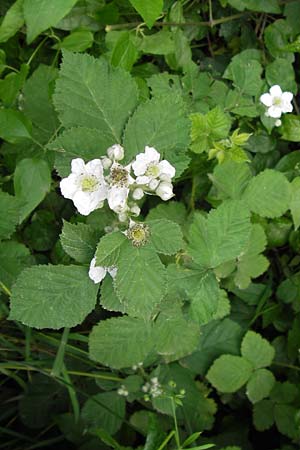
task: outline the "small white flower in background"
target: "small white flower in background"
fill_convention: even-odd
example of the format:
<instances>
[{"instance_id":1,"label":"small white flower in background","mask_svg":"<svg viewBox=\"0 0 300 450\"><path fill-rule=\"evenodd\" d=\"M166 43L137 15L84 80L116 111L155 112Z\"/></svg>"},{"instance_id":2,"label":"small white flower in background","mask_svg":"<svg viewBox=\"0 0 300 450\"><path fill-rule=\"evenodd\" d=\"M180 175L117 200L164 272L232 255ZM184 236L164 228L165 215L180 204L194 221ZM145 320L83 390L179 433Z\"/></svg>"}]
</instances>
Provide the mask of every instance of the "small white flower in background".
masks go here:
<instances>
[{"instance_id":1,"label":"small white flower in background","mask_svg":"<svg viewBox=\"0 0 300 450\"><path fill-rule=\"evenodd\" d=\"M158 186L155 191L156 193L162 200L166 201L170 199L174 196L172 184L168 182L162 181Z\"/></svg>"},{"instance_id":2,"label":"small white flower in background","mask_svg":"<svg viewBox=\"0 0 300 450\"><path fill-rule=\"evenodd\" d=\"M122 386L117 390L117 392L120 396L124 396L126 397L130 394L129 393L125 386L124 385L120 385Z\"/></svg>"},{"instance_id":3,"label":"small white flower in background","mask_svg":"<svg viewBox=\"0 0 300 450\"><path fill-rule=\"evenodd\" d=\"M129 186L134 183L134 179L130 176L130 165L126 166L125 167L115 162L114 162L110 169L109 182L109 187L107 197L109 206L112 210L118 214L125 212L127 209L127 200L129 192Z\"/></svg>"},{"instance_id":4,"label":"small white flower in background","mask_svg":"<svg viewBox=\"0 0 300 450\"><path fill-rule=\"evenodd\" d=\"M64 197L72 200L79 213L83 215L88 215L93 211L103 206L103 202L107 196L107 186L103 174L103 167L100 159L95 159L85 164L82 158L77 158L72 160L71 165L71 173L68 177L61 180L60 185L61 192Z\"/></svg>"},{"instance_id":5,"label":"small white flower in background","mask_svg":"<svg viewBox=\"0 0 300 450\"><path fill-rule=\"evenodd\" d=\"M95 284L99 283L103 280L107 273L109 273L113 279L115 277L117 273L117 268L113 266L112 267L108 267L96 266L96 258L94 257L91 261L89 271L89 276L92 281L94 281Z\"/></svg>"},{"instance_id":6,"label":"small white flower in background","mask_svg":"<svg viewBox=\"0 0 300 450\"><path fill-rule=\"evenodd\" d=\"M275 122L275 126L278 127L280 127L282 125L282 121L279 119L278 118Z\"/></svg>"},{"instance_id":7,"label":"small white flower in background","mask_svg":"<svg viewBox=\"0 0 300 450\"><path fill-rule=\"evenodd\" d=\"M124 149L121 145L117 144L114 144L114 145L108 148L107 150L107 154L110 159L114 161L119 161L123 159L124 157Z\"/></svg>"},{"instance_id":8,"label":"small white flower in background","mask_svg":"<svg viewBox=\"0 0 300 450\"><path fill-rule=\"evenodd\" d=\"M293 108L291 102L293 98L293 94L290 92L282 92L282 91L279 85L275 85L270 88L269 93L265 93L260 96L260 100L267 108L266 115L273 118L280 118L282 114L292 112Z\"/></svg>"},{"instance_id":9,"label":"small white flower in background","mask_svg":"<svg viewBox=\"0 0 300 450\"><path fill-rule=\"evenodd\" d=\"M155 148L146 146L144 153L137 154L136 158L132 164L132 168L136 177L136 184L148 186L150 189L155 190L159 183L159 180L170 182L175 175L175 168L166 160L160 161L160 154Z\"/></svg>"}]
</instances>

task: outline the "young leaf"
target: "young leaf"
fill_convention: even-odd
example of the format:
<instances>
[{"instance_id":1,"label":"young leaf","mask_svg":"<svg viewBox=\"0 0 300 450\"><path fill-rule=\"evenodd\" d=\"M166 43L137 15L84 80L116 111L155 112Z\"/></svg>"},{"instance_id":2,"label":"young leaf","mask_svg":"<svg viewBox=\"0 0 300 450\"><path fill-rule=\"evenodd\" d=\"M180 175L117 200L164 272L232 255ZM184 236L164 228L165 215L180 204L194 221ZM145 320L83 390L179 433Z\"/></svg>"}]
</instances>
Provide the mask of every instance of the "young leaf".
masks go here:
<instances>
[{"instance_id":1,"label":"young leaf","mask_svg":"<svg viewBox=\"0 0 300 450\"><path fill-rule=\"evenodd\" d=\"M64 16L68 14L72 7L76 4L78 0L64 0L63 2L60 0L53 0L50 2L46 0L24 0L24 13L27 30L27 43L30 44L39 34L47 29L56 25Z\"/></svg>"},{"instance_id":2,"label":"young leaf","mask_svg":"<svg viewBox=\"0 0 300 450\"><path fill-rule=\"evenodd\" d=\"M260 336L259 334L252 331L248 331L245 336L242 342L241 349L242 356L248 360L253 366L256 369L269 366L271 364L275 354L275 350L268 341Z\"/></svg>"},{"instance_id":3,"label":"young leaf","mask_svg":"<svg viewBox=\"0 0 300 450\"><path fill-rule=\"evenodd\" d=\"M146 245L143 247L135 247L129 242L122 247L117 263L118 271L115 280L115 286L117 294L124 305L128 314L138 317L147 318L152 314L155 308L161 301L166 289L166 271L164 267L152 246Z\"/></svg>"},{"instance_id":4,"label":"young leaf","mask_svg":"<svg viewBox=\"0 0 300 450\"><path fill-rule=\"evenodd\" d=\"M77 261L84 264L89 264L94 256L95 251L97 244L99 240L99 232L92 227L88 225L82 223L74 224L64 221L63 226L62 232L60 238L61 243L63 248L67 254Z\"/></svg>"},{"instance_id":5,"label":"young leaf","mask_svg":"<svg viewBox=\"0 0 300 450\"><path fill-rule=\"evenodd\" d=\"M20 202L16 197L12 196L5 192L0 191L0 210L6 213L1 215L0 222L0 239L4 239L9 238L14 231L16 226L19 222L20 208Z\"/></svg>"},{"instance_id":6,"label":"young leaf","mask_svg":"<svg viewBox=\"0 0 300 450\"><path fill-rule=\"evenodd\" d=\"M139 54L137 49L133 38L132 33L126 31L121 34L114 47L112 51L111 58L111 62L112 66L116 67L120 67L128 71L130 71L135 62L137 61Z\"/></svg>"},{"instance_id":7,"label":"young leaf","mask_svg":"<svg viewBox=\"0 0 300 450\"><path fill-rule=\"evenodd\" d=\"M0 28L0 43L6 42L9 39L16 34L19 29L23 26L24 22L23 4L24 0L16 0L8 10L2 21Z\"/></svg>"},{"instance_id":8,"label":"young leaf","mask_svg":"<svg viewBox=\"0 0 300 450\"><path fill-rule=\"evenodd\" d=\"M251 402L254 404L269 396L270 393L275 384L275 378L272 372L266 369L262 368L255 371L249 380L246 387L246 394Z\"/></svg>"},{"instance_id":9,"label":"young leaf","mask_svg":"<svg viewBox=\"0 0 300 450\"><path fill-rule=\"evenodd\" d=\"M178 224L166 219L162 219L160 220L154 220L145 222L149 225L150 231L150 240L157 252L162 254L171 255L177 252L183 248L183 239L181 230Z\"/></svg>"},{"instance_id":10,"label":"young leaf","mask_svg":"<svg viewBox=\"0 0 300 450\"><path fill-rule=\"evenodd\" d=\"M112 144L120 142L124 126L130 114L135 108L137 101L137 88L135 83L128 73L121 69L110 67L104 59L97 59L87 54L76 54L64 51L62 64L53 99L61 121L65 127L80 126L96 129L105 136L106 141Z\"/></svg>"},{"instance_id":11,"label":"young leaf","mask_svg":"<svg viewBox=\"0 0 300 450\"><path fill-rule=\"evenodd\" d=\"M51 179L51 174L49 166L46 161L41 159L26 158L23 159L17 164L14 175L14 188L16 197L23 205L20 211L20 223L32 212L45 197L46 193L50 191Z\"/></svg>"},{"instance_id":12,"label":"young leaf","mask_svg":"<svg viewBox=\"0 0 300 450\"><path fill-rule=\"evenodd\" d=\"M91 359L112 368L119 369L129 367L143 361L152 349L154 344L152 340L152 328L150 322L146 322L142 319L123 316L124 317L113 318L102 321L92 329L89 339L89 351Z\"/></svg>"},{"instance_id":13,"label":"young leaf","mask_svg":"<svg viewBox=\"0 0 300 450\"><path fill-rule=\"evenodd\" d=\"M218 391L226 393L232 393L238 390L248 381L252 374L252 365L245 359L239 356L229 355L222 355L216 360L210 368L206 376L208 380Z\"/></svg>"},{"instance_id":14,"label":"young leaf","mask_svg":"<svg viewBox=\"0 0 300 450\"><path fill-rule=\"evenodd\" d=\"M96 302L98 287L88 278L86 269L82 267L73 265L67 266L59 265L55 266L47 265L40 265L24 270L19 277L14 285L12 290L10 319L19 321L28 326L40 329L43 328L49 328L58 329L64 327L72 327L77 325L83 321L87 315L94 309Z\"/></svg>"},{"instance_id":15,"label":"young leaf","mask_svg":"<svg viewBox=\"0 0 300 450\"><path fill-rule=\"evenodd\" d=\"M75 52L82 52L89 48L93 45L94 37L92 32L87 30L78 30L71 33L63 39L61 43L56 45L55 47L58 48Z\"/></svg>"},{"instance_id":16,"label":"young leaf","mask_svg":"<svg viewBox=\"0 0 300 450\"><path fill-rule=\"evenodd\" d=\"M290 203L291 190L289 182L283 174L274 170L266 169L260 173L250 181L243 195L243 200L248 204L251 211L263 217L267 217L272 218L279 217L284 214L289 207Z\"/></svg>"},{"instance_id":17,"label":"young leaf","mask_svg":"<svg viewBox=\"0 0 300 450\"><path fill-rule=\"evenodd\" d=\"M136 10L142 17L146 24L151 29L155 21L160 15L162 11L163 7L163 0L151 0L151 2L149 2L142 0L129 0L132 5Z\"/></svg>"}]
</instances>

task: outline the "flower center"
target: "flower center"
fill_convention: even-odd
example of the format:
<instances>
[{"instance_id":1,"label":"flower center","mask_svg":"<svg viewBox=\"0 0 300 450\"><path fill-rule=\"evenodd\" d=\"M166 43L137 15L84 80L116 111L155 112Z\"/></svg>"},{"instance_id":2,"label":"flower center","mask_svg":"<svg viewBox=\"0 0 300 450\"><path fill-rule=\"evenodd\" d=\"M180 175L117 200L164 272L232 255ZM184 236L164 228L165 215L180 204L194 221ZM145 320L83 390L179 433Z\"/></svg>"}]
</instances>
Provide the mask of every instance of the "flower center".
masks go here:
<instances>
[{"instance_id":1,"label":"flower center","mask_svg":"<svg viewBox=\"0 0 300 450\"><path fill-rule=\"evenodd\" d=\"M83 192L93 192L96 190L97 190L99 183L98 179L94 176L93 175L89 175L82 178L81 183L81 188Z\"/></svg>"},{"instance_id":2,"label":"flower center","mask_svg":"<svg viewBox=\"0 0 300 450\"><path fill-rule=\"evenodd\" d=\"M116 185L122 187L127 187L128 185L128 173L126 169L119 167L113 167L110 174L111 176L111 181L113 185Z\"/></svg>"},{"instance_id":3,"label":"flower center","mask_svg":"<svg viewBox=\"0 0 300 450\"><path fill-rule=\"evenodd\" d=\"M136 224L129 228L128 233L127 231L127 236L132 242L134 246L138 247L142 246L146 244L150 234L148 226L144 224L138 223L140 224Z\"/></svg>"},{"instance_id":4,"label":"flower center","mask_svg":"<svg viewBox=\"0 0 300 450\"><path fill-rule=\"evenodd\" d=\"M281 97L274 97L273 101L273 105L276 106L280 107L282 103L282 101Z\"/></svg>"},{"instance_id":5,"label":"flower center","mask_svg":"<svg viewBox=\"0 0 300 450\"><path fill-rule=\"evenodd\" d=\"M150 177L157 178L159 176L160 172L159 166L157 164L151 163L148 167L146 173L146 175Z\"/></svg>"}]
</instances>

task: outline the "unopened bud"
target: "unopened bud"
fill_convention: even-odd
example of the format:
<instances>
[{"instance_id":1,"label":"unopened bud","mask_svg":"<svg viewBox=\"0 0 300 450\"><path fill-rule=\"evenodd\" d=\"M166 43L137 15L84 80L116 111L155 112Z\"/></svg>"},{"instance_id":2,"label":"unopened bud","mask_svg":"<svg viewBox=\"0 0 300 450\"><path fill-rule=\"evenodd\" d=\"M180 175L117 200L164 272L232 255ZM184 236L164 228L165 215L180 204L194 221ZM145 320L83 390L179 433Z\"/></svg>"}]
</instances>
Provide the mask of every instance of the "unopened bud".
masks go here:
<instances>
[{"instance_id":1,"label":"unopened bud","mask_svg":"<svg viewBox=\"0 0 300 450\"><path fill-rule=\"evenodd\" d=\"M137 188L133 191L132 196L134 200L139 200L144 196L144 192L142 188Z\"/></svg>"},{"instance_id":2,"label":"unopened bud","mask_svg":"<svg viewBox=\"0 0 300 450\"><path fill-rule=\"evenodd\" d=\"M172 184L167 182L161 182L157 188L156 190L156 194L163 200L166 201L170 199L174 196Z\"/></svg>"},{"instance_id":3,"label":"unopened bud","mask_svg":"<svg viewBox=\"0 0 300 450\"><path fill-rule=\"evenodd\" d=\"M112 162L109 158L105 156L105 157L102 158L102 164L104 169L106 170L110 168L112 164Z\"/></svg>"},{"instance_id":4,"label":"unopened bud","mask_svg":"<svg viewBox=\"0 0 300 450\"><path fill-rule=\"evenodd\" d=\"M119 161L123 159L124 157L124 150L122 146L118 144L115 144L107 149L107 154L110 159Z\"/></svg>"}]
</instances>

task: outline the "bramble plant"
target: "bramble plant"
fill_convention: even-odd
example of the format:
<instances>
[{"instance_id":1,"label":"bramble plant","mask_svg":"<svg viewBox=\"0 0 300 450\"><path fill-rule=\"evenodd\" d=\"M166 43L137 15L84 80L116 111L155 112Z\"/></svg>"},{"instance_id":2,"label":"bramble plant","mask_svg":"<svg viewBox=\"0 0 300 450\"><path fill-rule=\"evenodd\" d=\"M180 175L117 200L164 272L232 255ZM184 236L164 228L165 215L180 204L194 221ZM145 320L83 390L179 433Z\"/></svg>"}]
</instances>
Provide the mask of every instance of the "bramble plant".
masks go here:
<instances>
[{"instance_id":1,"label":"bramble plant","mask_svg":"<svg viewBox=\"0 0 300 450\"><path fill-rule=\"evenodd\" d=\"M0 397L0 433L5 437L1 449L57 448L87 450L182 450L214 448L220 450L296 450L300 443L300 255L300 121L297 85L299 81L300 2L272 0L150 0L6 0L0 6L3 17L0 27L0 127L1 147L0 236L1 356L0 369L4 390Z\"/></svg>"}]
</instances>

